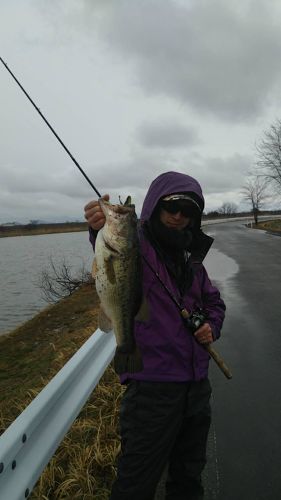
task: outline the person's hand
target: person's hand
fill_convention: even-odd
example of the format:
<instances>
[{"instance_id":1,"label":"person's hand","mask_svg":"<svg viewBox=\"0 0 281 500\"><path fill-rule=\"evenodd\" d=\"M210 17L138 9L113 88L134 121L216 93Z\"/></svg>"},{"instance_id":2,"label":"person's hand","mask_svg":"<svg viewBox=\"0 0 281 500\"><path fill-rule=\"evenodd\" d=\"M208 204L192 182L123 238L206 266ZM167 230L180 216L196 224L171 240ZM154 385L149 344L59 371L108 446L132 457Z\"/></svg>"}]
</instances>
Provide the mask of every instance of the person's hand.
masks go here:
<instances>
[{"instance_id":1,"label":"person's hand","mask_svg":"<svg viewBox=\"0 0 281 500\"><path fill-rule=\"evenodd\" d=\"M91 228L97 231L99 231L104 225L105 221L105 217L103 212L97 200L93 200L88 203L84 208L84 216L88 223ZM101 197L106 201L109 201L109 195L107 194Z\"/></svg>"},{"instance_id":2,"label":"person's hand","mask_svg":"<svg viewBox=\"0 0 281 500\"><path fill-rule=\"evenodd\" d=\"M212 331L210 326L209 323L204 323L194 334L199 343L204 344L208 344L212 342L213 342L213 340Z\"/></svg>"}]
</instances>

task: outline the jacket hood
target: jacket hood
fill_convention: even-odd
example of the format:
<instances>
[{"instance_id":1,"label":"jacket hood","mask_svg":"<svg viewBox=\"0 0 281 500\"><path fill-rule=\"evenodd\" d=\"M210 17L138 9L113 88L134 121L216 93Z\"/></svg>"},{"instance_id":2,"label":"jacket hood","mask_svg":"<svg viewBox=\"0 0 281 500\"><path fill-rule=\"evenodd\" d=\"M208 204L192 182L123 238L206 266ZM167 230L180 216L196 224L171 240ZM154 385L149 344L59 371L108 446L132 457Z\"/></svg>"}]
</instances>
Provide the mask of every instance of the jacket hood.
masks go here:
<instances>
[{"instance_id":1,"label":"jacket hood","mask_svg":"<svg viewBox=\"0 0 281 500\"><path fill-rule=\"evenodd\" d=\"M197 180L190 176L182 173L170 171L171 172L166 172L160 175L151 183L144 201L141 214L141 221L145 221L150 219L151 215L159 200L161 198L170 194L176 193L187 192L193 196L195 200L199 205L203 213L205 203L201 187Z\"/></svg>"}]
</instances>

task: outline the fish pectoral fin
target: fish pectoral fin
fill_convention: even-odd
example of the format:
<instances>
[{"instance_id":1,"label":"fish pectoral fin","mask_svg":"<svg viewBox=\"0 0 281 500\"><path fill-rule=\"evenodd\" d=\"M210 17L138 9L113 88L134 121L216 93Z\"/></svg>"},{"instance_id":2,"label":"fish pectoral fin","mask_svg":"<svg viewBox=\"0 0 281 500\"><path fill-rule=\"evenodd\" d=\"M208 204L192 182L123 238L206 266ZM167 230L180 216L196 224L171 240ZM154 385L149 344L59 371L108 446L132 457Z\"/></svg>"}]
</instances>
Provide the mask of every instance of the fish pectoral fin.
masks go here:
<instances>
[{"instance_id":1,"label":"fish pectoral fin","mask_svg":"<svg viewBox=\"0 0 281 500\"><path fill-rule=\"evenodd\" d=\"M112 331L112 323L110 319L106 314L102 308L103 307L100 307L98 319L98 323L100 330L101 330L105 333L108 333Z\"/></svg>"},{"instance_id":2,"label":"fish pectoral fin","mask_svg":"<svg viewBox=\"0 0 281 500\"><path fill-rule=\"evenodd\" d=\"M96 258L94 258L92 266L92 277L95 279L97 275L98 270Z\"/></svg>"},{"instance_id":3,"label":"fish pectoral fin","mask_svg":"<svg viewBox=\"0 0 281 500\"><path fill-rule=\"evenodd\" d=\"M114 366L115 372L119 375L123 373L132 373L139 372L143 370L143 364L141 355L140 351L136 345L132 352L125 352L117 347L114 358Z\"/></svg>"},{"instance_id":4,"label":"fish pectoral fin","mask_svg":"<svg viewBox=\"0 0 281 500\"><path fill-rule=\"evenodd\" d=\"M139 309L135 317L135 320L142 322L147 322L149 319L150 314L149 313L149 307L146 297L142 296L142 301Z\"/></svg>"},{"instance_id":5,"label":"fish pectoral fin","mask_svg":"<svg viewBox=\"0 0 281 500\"><path fill-rule=\"evenodd\" d=\"M106 275L108 279L111 284L115 284L116 282L116 277L113 264L113 257L110 257L104 261Z\"/></svg>"}]
</instances>

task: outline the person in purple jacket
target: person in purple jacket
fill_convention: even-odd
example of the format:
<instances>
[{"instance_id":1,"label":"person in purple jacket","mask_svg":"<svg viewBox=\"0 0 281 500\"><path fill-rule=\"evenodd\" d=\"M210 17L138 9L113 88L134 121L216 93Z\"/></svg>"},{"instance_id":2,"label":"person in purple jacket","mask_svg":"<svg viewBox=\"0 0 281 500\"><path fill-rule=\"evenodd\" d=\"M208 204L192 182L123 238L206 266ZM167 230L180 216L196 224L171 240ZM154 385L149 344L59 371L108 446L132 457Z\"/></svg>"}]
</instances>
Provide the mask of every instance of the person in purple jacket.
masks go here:
<instances>
[{"instance_id":1,"label":"person in purple jacket","mask_svg":"<svg viewBox=\"0 0 281 500\"><path fill-rule=\"evenodd\" d=\"M195 179L185 174L176 172L165 172L157 177L150 186L144 201L140 219L140 241L143 258L143 290L149 305L150 316L146 322L135 321L135 340L141 351L144 367L141 372L121 374L121 383L128 384L121 403L120 418L121 452L118 462L117 478L112 488L110 500L153 500L158 482L167 464L166 500L198 500L203 498L205 492L200 478L206 462L206 447L211 418L210 402L211 388L208 376L209 355L203 346L219 338L225 314L225 305L217 288L213 286L202 263L213 242L212 238L201 231L201 218L204 207L204 199L200 185ZM178 302L191 313L203 309L207 319L193 335L184 322L177 307L157 277L156 272ZM85 206L85 215L90 227L90 239L93 245L97 231L103 227L105 219L97 201L92 201Z\"/></svg>"}]
</instances>

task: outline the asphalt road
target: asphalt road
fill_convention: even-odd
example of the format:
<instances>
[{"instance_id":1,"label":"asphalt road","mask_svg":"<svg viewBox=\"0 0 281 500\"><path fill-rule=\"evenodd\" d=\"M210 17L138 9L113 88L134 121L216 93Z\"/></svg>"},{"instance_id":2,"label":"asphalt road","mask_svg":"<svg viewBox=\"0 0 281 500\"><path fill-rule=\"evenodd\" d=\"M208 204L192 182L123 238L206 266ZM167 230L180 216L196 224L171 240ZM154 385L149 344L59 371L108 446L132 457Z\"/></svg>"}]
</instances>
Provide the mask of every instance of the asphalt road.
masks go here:
<instances>
[{"instance_id":1,"label":"asphalt road","mask_svg":"<svg viewBox=\"0 0 281 500\"><path fill-rule=\"evenodd\" d=\"M219 263L219 256L222 262L229 263L230 270L218 267L218 279L216 279L216 269L212 270L212 279L220 289L227 306L226 318L221 338L214 347L222 354L233 373L233 380L227 381L212 361L210 370L213 389L213 422L209 440L208 463L205 474L206 500L277 500L281 498L281 308L281 237L270 235L262 231L246 228L241 222L208 226L207 232L215 238L214 249Z\"/></svg>"}]
</instances>

